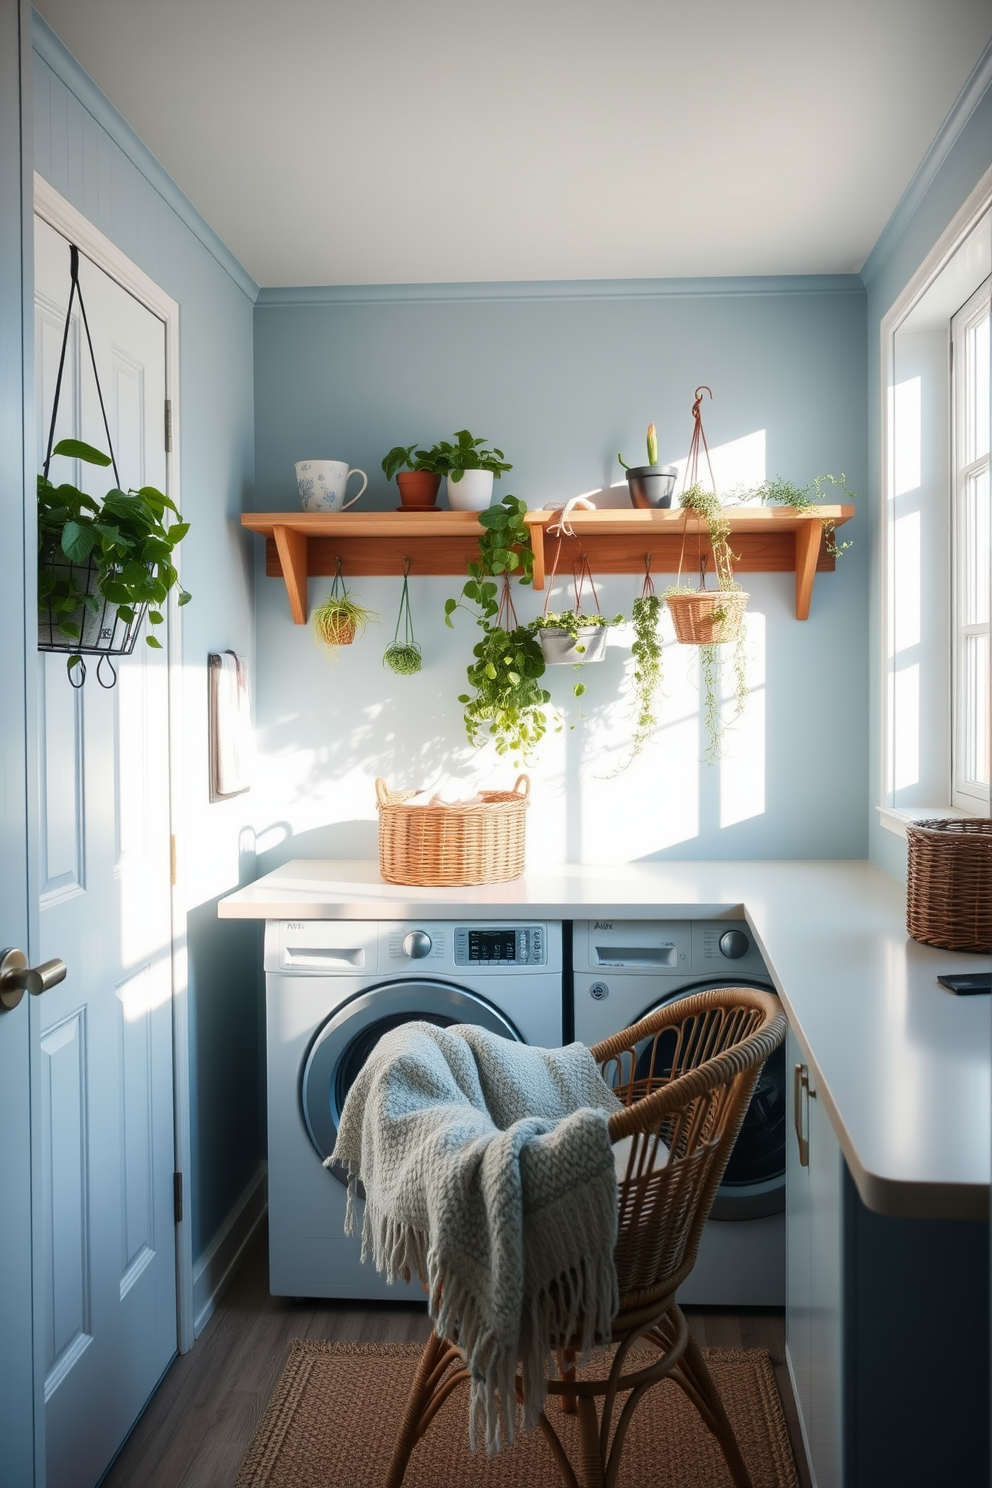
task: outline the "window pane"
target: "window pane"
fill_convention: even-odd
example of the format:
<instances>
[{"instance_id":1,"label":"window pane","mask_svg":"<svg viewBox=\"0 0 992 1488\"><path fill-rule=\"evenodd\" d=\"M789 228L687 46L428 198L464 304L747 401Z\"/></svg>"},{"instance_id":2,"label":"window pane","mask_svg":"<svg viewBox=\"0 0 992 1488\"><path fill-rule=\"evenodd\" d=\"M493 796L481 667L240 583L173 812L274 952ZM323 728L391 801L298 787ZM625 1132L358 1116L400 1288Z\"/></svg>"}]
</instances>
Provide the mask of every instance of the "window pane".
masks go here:
<instances>
[{"instance_id":1,"label":"window pane","mask_svg":"<svg viewBox=\"0 0 992 1488\"><path fill-rule=\"evenodd\" d=\"M990 737L989 698L989 635L967 636L965 655L965 668L968 705L966 712L966 737L964 741L965 770L968 783L989 786L992 769L992 741Z\"/></svg>"},{"instance_id":2,"label":"window pane","mask_svg":"<svg viewBox=\"0 0 992 1488\"><path fill-rule=\"evenodd\" d=\"M969 395L969 409L966 458L969 463L989 453L990 447L990 319L987 313L968 333L967 348Z\"/></svg>"},{"instance_id":3,"label":"window pane","mask_svg":"<svg viewBox=\"0 0 992 1488\"><path fill-rule=\"evenodd\" d=\"M962 528L960 535L964 583L962 623L966 625L988 624L990 616L990 565L992 561L992 549L990 545L990 479L988 466L965 482Z\"/></svg>"}]
</instances>

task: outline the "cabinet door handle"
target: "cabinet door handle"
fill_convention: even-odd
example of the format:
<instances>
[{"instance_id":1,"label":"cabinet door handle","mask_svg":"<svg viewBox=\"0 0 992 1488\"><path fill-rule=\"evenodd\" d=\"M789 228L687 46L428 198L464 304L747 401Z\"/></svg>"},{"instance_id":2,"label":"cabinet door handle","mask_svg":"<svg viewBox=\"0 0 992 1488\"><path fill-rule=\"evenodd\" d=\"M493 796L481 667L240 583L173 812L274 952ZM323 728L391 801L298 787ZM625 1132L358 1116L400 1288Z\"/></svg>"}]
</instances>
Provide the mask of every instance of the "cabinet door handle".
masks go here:
<instances>
[{"instance_id":1,"label":"cabinet door handle","mask_svg":"<svg viewBox=\"0 0 992 1488\"><path fill-rule=\"evenodd\" d=\"M809 1144L808 1131L809 1099L813 1093L810 1088L808 1067L801 1063L797 1063L794 1068L794 1125L799 1153L799 1162L802 1167L809 1167ZM802 1117L805 1109L805 1121Z\"/></svg>"}]
</instances>

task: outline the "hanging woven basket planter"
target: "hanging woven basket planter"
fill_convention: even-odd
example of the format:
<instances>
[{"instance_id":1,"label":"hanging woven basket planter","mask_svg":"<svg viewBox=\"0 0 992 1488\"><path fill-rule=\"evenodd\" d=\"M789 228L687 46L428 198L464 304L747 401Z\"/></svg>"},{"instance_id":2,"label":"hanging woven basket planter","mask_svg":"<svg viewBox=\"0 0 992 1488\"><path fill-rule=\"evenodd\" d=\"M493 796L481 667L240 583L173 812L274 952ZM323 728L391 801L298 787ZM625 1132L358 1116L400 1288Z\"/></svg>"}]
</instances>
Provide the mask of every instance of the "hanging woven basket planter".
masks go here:
<instances>
[{"instance_id":1,"label":"hanging woven basket planter","mask_svg":"<svg viewBox=\"0 0 992 1488\"><path fill-rule=\"evenodd\" d=\"M682 644L700 645L721 644L734 641L741 635L749 594L740 590L700 590L694 593L669 594L667 598L676 638Z\"/></svg>"},{"instance_id":2,"label":"hanging woven basket planter","mask_svg":"<svg viewBox=\"0 0 992 1488\"><path fill-rule=\"evenodd\" d=\"M665 594L672 618L676 638L680 643L701 646L737 641L742 634L749 595L736 584L733 578L733 556L729 544L729 525L724 518L718 499L701 414L702 394L711 390L704 386L696 388L692 413L694 423L686 470L686 486L680 499L684 517L676 585ZM682 587L682 574L686 556L689 514L692 510L706 518L718 584L715 590L706 589L707 558L698 528L695 535L695 563L700 577L697 591ZM703 492L697 484L700 446L704 452L713 493Z\"/></svg>"}]
</instances>

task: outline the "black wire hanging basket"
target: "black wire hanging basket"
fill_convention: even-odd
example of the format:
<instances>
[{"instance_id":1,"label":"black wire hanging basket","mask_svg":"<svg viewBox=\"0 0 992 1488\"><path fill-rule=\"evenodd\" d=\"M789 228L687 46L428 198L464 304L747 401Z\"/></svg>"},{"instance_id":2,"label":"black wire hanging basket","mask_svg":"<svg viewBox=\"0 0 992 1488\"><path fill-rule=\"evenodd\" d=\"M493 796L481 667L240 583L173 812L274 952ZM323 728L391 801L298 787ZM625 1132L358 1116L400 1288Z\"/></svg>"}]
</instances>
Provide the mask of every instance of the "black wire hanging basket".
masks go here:
<instances>
[{"instance_id":1,"label":"black wire hanging basket","mask_svg":"<svg viewBox=\"0 0 992 1488\"><path fill-rule=\"evenodd\" d=\"M116 673L111 658L131 655L146 615L148 603L124 608L130 619L122 618L117 605L106 599L100 591L97 564L91 559L85 564L74 564L58 552L45 556L44 567L54 580L52 591L38 602L38 651L80 657L78 663L69 666L69 678L75 687L82 686L86 676L85 657L99 657L96 674L101 685L110 688L116 683ZM58 596L84 592L89 600L68 613L57 609ZM110 680L104 678L104 661Z\"/></svg>"}]
</instances>

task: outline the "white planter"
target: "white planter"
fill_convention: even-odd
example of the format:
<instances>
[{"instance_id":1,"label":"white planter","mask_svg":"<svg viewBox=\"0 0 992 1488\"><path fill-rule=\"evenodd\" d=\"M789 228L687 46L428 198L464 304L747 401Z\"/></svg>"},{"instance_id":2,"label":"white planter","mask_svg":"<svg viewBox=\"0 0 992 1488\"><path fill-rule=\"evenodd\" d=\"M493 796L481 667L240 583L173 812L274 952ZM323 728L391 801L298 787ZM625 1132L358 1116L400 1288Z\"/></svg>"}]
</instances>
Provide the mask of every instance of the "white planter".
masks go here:
<instances>
[{"instance_id":1,"label":"white planter","mask_svg":"<svg viewBox=\"0 0 992 1488\"><path fill-rule=\"evenodd\" d=\"M492 500L494 477L492 471L478 470L468 470L463 472L459 481L455 482L450 474L447 478L447 490L449 506L452 510L473 511L480 511L488 508Z\"/></svg>"}]
</instances>

